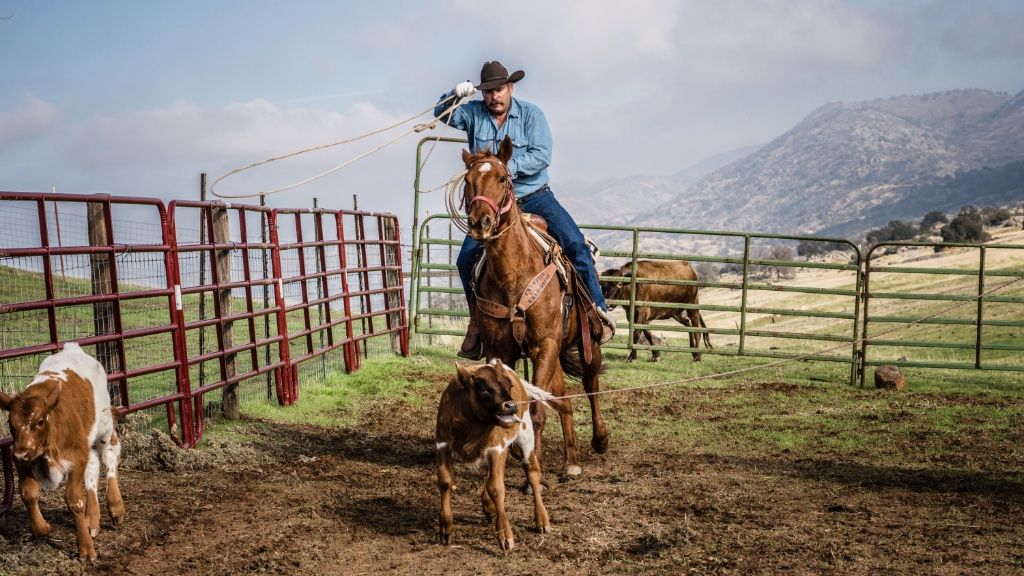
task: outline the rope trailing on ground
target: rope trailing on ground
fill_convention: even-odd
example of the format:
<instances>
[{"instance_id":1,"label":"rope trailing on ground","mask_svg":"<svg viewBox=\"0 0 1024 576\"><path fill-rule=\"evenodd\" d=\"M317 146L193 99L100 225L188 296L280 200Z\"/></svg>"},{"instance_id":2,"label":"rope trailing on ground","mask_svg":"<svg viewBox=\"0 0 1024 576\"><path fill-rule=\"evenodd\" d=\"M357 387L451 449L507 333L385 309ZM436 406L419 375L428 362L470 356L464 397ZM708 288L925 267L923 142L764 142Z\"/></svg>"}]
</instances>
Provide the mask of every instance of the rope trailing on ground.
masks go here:
<instances>
[{"instance_id":1,"label":"rope trailing on ground","mask_svg":"<svg viewBox=\"0 0 1024 576\"><path fill-rule=\"evenodd\" d=\"M440 102L444 104L456 101L440 115L429 123L419 124L395 137L381 145L318 174L291 184L270 190L247 194L226 194L217 192L216 187L221 181L231 176L259 166L288 158L353 142L388 131L413 121L434 109L436 105L422 111L413 116L386 127L347 139L300 150L252 163L246 166L234 169L220 176L213 181L210 187L210 193L219 198L229 199L250 198L264 196L290 190L321 178L344 168L388 146L410 134L435 127L440 118L447 116L460 106L473 97L469 96L458 99L453 94ZM441 134L435 139L434 146L440 140Z\"/></svg>"},{"instance_id":2,"label":"rope trailing on ground","mask_svg":"<svg viewBox=\"0 0 1024 576\"><path fill-rule=\"evenodd\" d=\"M782 366L790 363L807 360L813 357L847 347L852 343L864 343L879 338L973 303L982 298L1024 280L1023 276L986 291L971 299L950 306L910 322L904 323L870 338L862 338L788 359L781 360L763 365L745 368L719 373L697 376L689 378L619 389L603 390L593 393L585 393L573 394L552 398L556 400L566 400L618 393L639 391L731 376L749 372ZM536 400L518 402L522 404L528 404L536 402Z\"/></svg>"}]
</instances>

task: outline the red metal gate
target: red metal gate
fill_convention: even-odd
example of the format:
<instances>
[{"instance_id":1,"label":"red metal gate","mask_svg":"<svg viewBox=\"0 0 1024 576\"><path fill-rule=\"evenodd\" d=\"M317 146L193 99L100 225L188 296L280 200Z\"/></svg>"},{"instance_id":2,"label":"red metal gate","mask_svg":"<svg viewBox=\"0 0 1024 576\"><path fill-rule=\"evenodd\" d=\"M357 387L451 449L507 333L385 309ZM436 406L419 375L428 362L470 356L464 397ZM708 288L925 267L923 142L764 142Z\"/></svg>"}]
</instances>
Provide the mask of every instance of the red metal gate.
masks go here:
<instances>
[{"instance_id":1,"label":"red metal gate","mask_svg":"<svg viewBox=\"0 0 1024 576\"><path fill-rule=\"evenodd\" d=\"M182 445L190 442L188 427L178 425L191 421L184 361L179 347L174 295L173 242L168 234L166 209L160 200L119 196L0 192L3 209L15 211L23 228L0 250L0 275L5 297L14 301L0 303L0 323L4 337L0 352L0 362L6 381L30 381L43 357L59 350L63 342L76 341L106 365L114 411L121 416L163 406L169 433ZM143 221L160 223L125 233L137 238L121 238L113 225L113 212L137 213ZM10 481L10 436L0 439L4 457L5 481ZM11 492L6 490L2 511L10 504ZM55 213L51 229L48 205Z\"/></svg>"},{"instance_id":2,"label":"red metal gate","mask_svg":"<svg viewBox=\"0 0 1024 576\"><path fill-rule=\"evenodd\" d=\"M205 414L215 406L206 393L238 383L251 388L254 381L262 400L275 399L282 404L293 404L298 396L300 363L341 348L347 372L358 369L362 356L376 337L389 336L391 350L409 355L399 224L394 215L359 211L278 209L213 202L172 201L167 207L157 199L122 197L0 192L0 209L32 224L23 230L0 232L0 284L6 301L0 305L0 382L26 382L34 376L42 357L58 350L64 342L77 341L106 365L117 414L124 415L163 407L168 431L181 446L194 447L202 437ZM5 475L5 490L0 512L9 508L13 494L11 437L0 433L0 449ZM137 222L120 217L122 209L137 213ZM53 204L52 223L46 206Z\"/></svg>"},{"instance_id":3,"label":"red metal gate","mask_svg":"<svg viewBox=\"0 0 1024 576\"><path fill-rule=\"evenodd\" d=\"M177 320L180 326L179 345L184 353L194 413L191 445L198 443L202 436L204 416L204 395L212 391L266 374L273 377L273 388L280 403L288 404L288 349L285 340L277 328L283 302L277 276L271 273L269 262L276 260L277 248L273 241L266 237L266 227L272 228L272 211L265 207L218 202L172 201L168 209L171 236L177 240L174 253L176 286L178 293ZM207 351L205 332L208 327L214 331L217 344ZM183 233L189 222L198 223L197 236ZM256 256L262 263L262 274L255 274L253 261ZM216 362L216 374L207 375L207 362ZM244 301L245 310L231 310L232 302ZM264 299L260 299L253 289L263 289ZM273 299L269 298L269 289L273 289Z\"/></svg>"}]
</instances>

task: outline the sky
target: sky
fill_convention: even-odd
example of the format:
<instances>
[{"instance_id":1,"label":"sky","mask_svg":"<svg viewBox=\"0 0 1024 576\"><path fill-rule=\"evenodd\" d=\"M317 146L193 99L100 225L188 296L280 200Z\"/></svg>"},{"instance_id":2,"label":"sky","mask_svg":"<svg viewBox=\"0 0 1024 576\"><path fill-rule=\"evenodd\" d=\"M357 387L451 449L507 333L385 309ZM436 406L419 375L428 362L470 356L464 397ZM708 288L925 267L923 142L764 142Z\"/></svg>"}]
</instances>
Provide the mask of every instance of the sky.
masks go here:
<instances>
[{"instance_id":1,"label":"sky","mask_svg":"<svg viewBox=\"0 0 1024 576\"><path fill-rule=\"evenodd\" d=\"M478 81L482 62L496 59L527 76L515 86L515 96L541 106L554 136L552 185L573 180L591 181L638 174L669 175L720 152L772 141L820 105L976 87L1014 94L1024 89L1024 2L1017 0L856 1L850 0L633 0L522 0L497 4L464 0L414 1L114 1L0 0L0 190L92 193L197 200L201 172L213 178L256 161L351 138L407 120L431 108L441 94L462 80ZM266 197L270 206L310 207L315 196L323 207L351 208L356 194L360 209L395 212L405 224L412 216L417 144L424 136L460 137L453 129L403 135L428 114L381 135L268 164L221 181L215 191L239 196L281 187L328 170L396 138L384 149L307 185ZM431 153L420 188L436 187L459 169L459 145L441 143ZM425 209L441 210L440 192L423 200Z\"/></svg>"}]
</instances>

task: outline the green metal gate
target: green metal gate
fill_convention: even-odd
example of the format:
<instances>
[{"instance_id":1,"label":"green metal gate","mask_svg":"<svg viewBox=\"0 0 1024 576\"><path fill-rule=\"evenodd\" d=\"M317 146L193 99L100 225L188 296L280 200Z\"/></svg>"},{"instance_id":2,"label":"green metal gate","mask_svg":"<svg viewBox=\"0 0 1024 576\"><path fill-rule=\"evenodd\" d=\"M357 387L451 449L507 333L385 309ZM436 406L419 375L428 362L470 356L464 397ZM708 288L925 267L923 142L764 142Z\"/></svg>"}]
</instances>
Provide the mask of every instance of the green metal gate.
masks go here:
<instances>
[{"instance_id":1,"label":"green metal gate","mask_svg":"<svg viewBox=\"0 0 1024 576\"><path fill-rule=\"evenodd\" d=\"M864 341L861 347L860 380L863 386L866 367L884 364L928 368L1024 371L1024 245L1006 244L941 244L914 242L894 242L875 245L865 254L864 311ZM923 256L939 251L956 251L964 255L960 262L937 268L910 264L894 265L884 263L885 255L901 251L921 251ZM935 277L925 291L908 292L899 288L909 279L923 275ZM1008 254L1008 265L997 267L989 264L999 252Z\"/></svg>"},{"instance_id":2,"label":"green metal gate","mask_svg":"<svg viewBox=\"0 0 1024 576\"><path fill-rule=\"evenodd\" d=\"M864 385L866 367L890 363L911 367L1024 371L1024 280L1024 249L1024 245L998 244L980 245L900 242L880 244L862 255L858 246L844 239L755 233L598 225L584 225L580 228L602 248L598 271L630 263L629 298L607 302L625 308L625 315L618 325L621 336L604 346L608 349L683 352L782 359L797 359L849 364L849 383ZM428 339L463 337L469 314L454 262L464 235L452 226L448 214L436 214L419 223L423 146L436 139L423 138L417 152L412 269L409 304L412 332ZM880 258L888 251L918 249L936 251L941 249L978 251L977 266L942 268L886 265ZM708 320L706 328L676 324L640 324L633 321L637 307L697 309ZM687 260L699 272L699 281L637 277L637 261ZM700 304L686 304L638 300L637 287L647 284L699 286ZM645 330L674 336L707 333L716 348L695 348L667 335L663 342L637 343L633 335ZM950 286L922 294L900 289L910 275L931 274L952 280ZM986 268L986 254L996 250L1017 251L1022 257L1009 267ZM970 314L935 315L935 308L963 301ZM897 339L883 328L873 337L867 328L885 324L906 327ZM996 280L1016 283L990 295ZM601 282L623 280L619 277L601 275ZM464 139L440 138L441 142L466 143ZM948 329L948 333L932 334L936 326ZM801 250L816 256L800 256Z\"/></svg>"}]
</instances>

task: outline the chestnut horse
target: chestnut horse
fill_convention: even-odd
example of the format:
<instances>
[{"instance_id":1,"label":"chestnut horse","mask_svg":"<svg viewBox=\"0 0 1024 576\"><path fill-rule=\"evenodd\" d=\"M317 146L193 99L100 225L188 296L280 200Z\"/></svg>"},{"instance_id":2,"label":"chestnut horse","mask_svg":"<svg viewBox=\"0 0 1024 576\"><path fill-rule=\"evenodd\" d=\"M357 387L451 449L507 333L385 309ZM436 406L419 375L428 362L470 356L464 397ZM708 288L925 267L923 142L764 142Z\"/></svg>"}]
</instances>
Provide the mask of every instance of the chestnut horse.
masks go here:
<instances>
[{"instance_id":1,"label":"chestnut horse","mask_svg":"<svg viewBox=\"0 0 1024 576\"><path fill-rule=\"evenodd\" d=\"M523 354L533 362L534 385L556 396L566 395L565 373L581 378L590 402L593 426L592 447L598 453L607 452L609 437L599 409L599 375L602 359L599 336L583 333L587 325L600 331L600 322L589 316L592 305L576 300L565 310L560 282L554 277L554 268L549 256L532 237L515 199L512 179L506 165L512 154L512 142L507 136L501 144L497 156L486 150L471 154L463 149L462 157L466 167L464 196L469 236L484 244L486 264L476 284L477 310L472 311L478 322L485 357L496 357L514 368ZM560 415L564 439L564 465L561 476L576 476L582 473L572 412ZM533 414L538 455L546 419L544 407L538 404ZM565 267L571 278L576 273L568 261Z\"/></svg>"}]
</instances>

